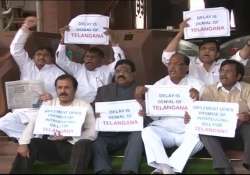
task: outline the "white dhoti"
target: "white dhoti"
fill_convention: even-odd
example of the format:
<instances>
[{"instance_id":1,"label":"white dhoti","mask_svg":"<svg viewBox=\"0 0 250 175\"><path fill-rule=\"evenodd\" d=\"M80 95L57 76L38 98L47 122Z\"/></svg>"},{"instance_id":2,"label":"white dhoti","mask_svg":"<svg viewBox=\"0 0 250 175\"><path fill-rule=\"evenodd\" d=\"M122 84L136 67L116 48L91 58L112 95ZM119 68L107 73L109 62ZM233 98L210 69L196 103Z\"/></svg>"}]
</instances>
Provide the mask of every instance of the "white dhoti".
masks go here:
<instances>
[{"instance_id":1,"label":"white dhoti","mask_svg":"<svg viewBox=\"0 0 250 175\"><path fill-rule=\"evenodd\" d=\"M0 130L1 130L6 133L9 137L13 137L18 139L21 137L22 133L30 119L31 118L35 117L37 115L38 111L37 109L16 109L12 111L14 112L10 112L0 118Z\"/></svg>"},{"instance_id":2,"label":"white dhoti","mask_svg":"<svg viewBox=\"0 0 250 175\"><path fill-rule=\"evenodd\" d=\"M175 120L161 121L155 121L151 123L151 125L143 129L142 134L142 138L144 143L147 159L148 165L160 170L162 169L162 165L167 165L173 168L174 171L180 173L182 172L190 156L201 150L203 146L199 139L198 134L191 133L185 132L185 127L183 124L183 117L181 120L181 123L178 128L179 119L173 123L171 123ZM166 155L165 148L175 147L173 146L179 146L169 158L167 154ZM180 127L183 127L183 132L180 132ZM176 134L175 131L179 131Z\"/></svg>"}]
</instances>

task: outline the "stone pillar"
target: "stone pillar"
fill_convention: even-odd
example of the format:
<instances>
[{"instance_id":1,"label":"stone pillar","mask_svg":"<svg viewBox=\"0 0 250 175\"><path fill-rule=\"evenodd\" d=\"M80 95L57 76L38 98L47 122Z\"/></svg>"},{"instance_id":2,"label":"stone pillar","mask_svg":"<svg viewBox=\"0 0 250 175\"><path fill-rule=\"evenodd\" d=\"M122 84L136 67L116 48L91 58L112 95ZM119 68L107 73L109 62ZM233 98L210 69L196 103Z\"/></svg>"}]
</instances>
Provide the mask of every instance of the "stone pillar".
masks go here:
<instances>
[{"instance_id":1,"label":"stone pillar","mask_svg":"<svg viewBox=\"0 0 250 175\"><path fill-rule=\"evenodd\" d=\"M52 1L42 1L41 8L41 13L43 18L41 19L42 27L41 31L44 32L54 33L58 33L58 29L63 26L67 25L71 17L71 2L67 0L68 1L60 1L54 0Z\"/></svg>"},{"instance_id":2,"label":"stone pillar","mask_svg":"<svg viewBox=\"0 0 250 175\"><path fill-rule=\"evenodd\" d=\"M74 1L66 0L62 1L54 0L48 1L41 1L41 15L42 19L41 20L42 26L40 31L43 32L58 33L58 29L68 24L70 20L77 15L86 13L91 14L99 14L111 16L110 23L110 28L115 29L134 29L134 20L135 14L130 12L134 10L133 3L134 0L118 1L116 3L112 0L104 0L106 1L95 0L87 1L89 0L81 1Z\"/></svg>"}]
</instances>

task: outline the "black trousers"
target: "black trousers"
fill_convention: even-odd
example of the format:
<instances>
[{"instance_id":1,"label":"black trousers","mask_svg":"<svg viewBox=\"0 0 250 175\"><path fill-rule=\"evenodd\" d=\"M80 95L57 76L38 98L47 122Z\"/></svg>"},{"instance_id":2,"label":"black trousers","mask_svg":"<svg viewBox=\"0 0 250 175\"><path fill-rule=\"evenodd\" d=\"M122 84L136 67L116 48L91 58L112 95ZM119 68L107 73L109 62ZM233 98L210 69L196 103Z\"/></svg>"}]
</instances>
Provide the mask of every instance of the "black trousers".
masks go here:
<instances>
[{"instance_id":1,"label":"black trousers","mask_svg":"<svg viewBox=\"0 0 250 175\"><path fill-rule=\"evenodd\" d=\"M63 163L70 163L71 169L71 173L75 174L79 174L86 173L87 168L90 161L92 152L91 148L92 140L80 140L73 145L65 141L52 141L46 139L34 138L29 145L30 156L29 158L25 158L19 155L17 155L14 161L11 169L10 174L32 174L32 167L33 163L37 160L42 161L55 161Z\"/></svg>"}]
</instances>

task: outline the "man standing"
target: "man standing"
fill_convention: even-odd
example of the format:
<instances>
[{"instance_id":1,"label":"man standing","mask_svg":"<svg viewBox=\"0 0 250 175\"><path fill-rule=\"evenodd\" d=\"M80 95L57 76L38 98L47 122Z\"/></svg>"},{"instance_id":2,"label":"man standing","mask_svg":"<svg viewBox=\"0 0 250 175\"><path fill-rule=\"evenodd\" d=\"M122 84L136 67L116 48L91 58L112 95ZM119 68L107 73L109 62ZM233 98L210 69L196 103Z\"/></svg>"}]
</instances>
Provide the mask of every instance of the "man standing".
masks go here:
<instances>
[{"instance_id":1,"label":"man standing","mask_svg":"<svg viewBox=\"0 0 250 175\"><path fill-rule=\"evenodd\" d=\"M103 65L104 55L103 51L97 47L93 47L88 50L84 56L84 63L82 64L71 61L66 54L65 50L66 46L63 42L64 40L64 33L67 27L60 29L61 37L62 37L61 42L58 47L56 54L56 63L68 73L72 75L76 78L79 83L79 88L76 94L77 97L91 103L94 101L98 87L111 83L114 72L114 67L117 61L121 60L126 58L122 50L117 43L111 40L112 47L114 54L115 61L107 65Z\"/></svg>"},{"instance_id":2,"label":"man standing","mask_svg":"<svg viewBox=\"0 0 250 175\"><path fill-rule=\"evenodd\" d=\"M188 129L189 126L184 124L183 116L175 117L177 116L166 117L153 117L154 121L148 126L142 130L142 138L144 143L147 159L148 165L156 168L152 173L168 174L172 174L176 172L181 173L183 170L186 163L191 155L197 152L202 149L202 145L199 139L198 135L190 133ZM190 86L190 97L194 100L199 100L199 93L203 86L202 82L188 75L189 67L189 58L184 55L177 53L172 55L168 64L168 69L169 75L156 82L154 85L156 87L160 85L166 85L171 86L174 88L181 85L186 85ZM141 102L147 89L144 87L137 87L136 92L136 99ZM170 148L175 146L179 146L169 158L165 151L165 148Z\"/></svg>"},{"instance_id":3,"label":"man standing","mask_svg":"<svg viewBox=\"0 0 250 175\"><path fill-rule=\"evenodd\" d=\"M58 68L52 61L52 53L49 48L40 48L36 50L32 60L24 49L25 44L31 32L30 29L36 26L37 22L36 17L26 17L22 26L18 31L15 36L10 46L10 51L13 57L19 68L21 74L20 77L21 80L39 80L44 83L45 91L47 93L41 94L40 93L42 101L52 97L56 95L54 84L55 79L64 72ZM18 139L20 136L25 126L33 115L36 115L37 110L31 109L16 109L12 111L14 112L9 112L4 116L0 118L0 129L4 132L10 137L14 137Z\"/></svg>"},{"instance_id":4,"label":"man standing","mask_svg":"<svg viewBox=\"0 0 250 175\"><path fill-rule=\"evenodd\" d=\"M241 81L244 75L244 66L240 63L236 61L232 60L227 60L222 63L220 69L220 82L206 87L201 97L202 102L203 101L231 102L239 103L239 108L238 121L235 138L227 138L227 140L232 141L238 144L243 140L244 151L243 166L249 170L250 170L250 109L250 105L249 101L250 97L250 85L247 83ZM200 138L205 147L213 159L213 165L214 169L221 173L226 174L230 174L234 173L234 171L222 148L222 145L225 138L221 137L212 136L200 135Z\"/></svg>"},{"instance_id":5,"label":"man standing","mask_svg":"<svg viewBox=\"0 0 250 175\"><path fill-rule=\"evenodd\" d=\"M143 143L141 137L141 132L137 131L138 132L99 132L96 140L93 144L93 160L94 172L100 174L111 173L112 167L111 168L110 154L115 151L121 149L126 145L124 157L124 161L120 173L138 173L140 163L143 150ZM135 73L135 67L134 63L127 59L118 61L115 67L115 82L109 85L98 88L97 94L95 102L105 102L112 101L129 100L134 99L134 91L137 85L134 79Z\"/></svg>"},{"instance_id":6,"label":"man standing","mask_svg":"<svg viewBox=\"0 0 250 175\"><path fill-rule=\"evenodd\" d=\"M206 84L211 84L215 83L219 81L219 70L221 63L225 60L223 59L219 59L220 57L220 47L217 41L213 39L205 39L199 46L199 53L198 58L196 57L190 57L189 74L190 75L200 80ZM188 20L190 19L185 19L179 26L180 30L177 34L170 42L163 52L162 57L162 61L167 67L167 64L170 58L177 50L179 43L183 36L185 27L188 27ZM243 48L238 51L231 59L233 59L239 61L245 65L247 64L248 60L250 57L250 45L246 44ZM250 41L246 42L249 43Z\"/></svg>"},{"instance_id":7,"label":"man standing","mask_svg":"<svg viewBox=\"0 0 250 175\"><path fill-rule=\"evenodd\" d=\"M30 129L26 136L24 134L23 138L26 139L26 143L19 145L18 153L14 162L10 173L26 173L24 174L31 173L33 163L37 160L44 161L58 161L66 164L69 160L72 169L72 173L77 174L86 173L87 168L91 157L91 147L92 141L96 139L95 123L95 119L94 115L93 110L90 104L84 101L75 98L75 94L77 89L78 84L75 78L70 75L65 74L58 77L55 82L56 89L58 98L53 99L44 103L43 105L55 106L68 107L75 107L86 108L87 114L86 112L85 120L82 127L82 132L80 137L66 137L59 135L54 135L53 137L45 138L34 138L30 140L30 135L32 135L34 128L35 120L29 123Z\"/></svg>"}]
</instances>

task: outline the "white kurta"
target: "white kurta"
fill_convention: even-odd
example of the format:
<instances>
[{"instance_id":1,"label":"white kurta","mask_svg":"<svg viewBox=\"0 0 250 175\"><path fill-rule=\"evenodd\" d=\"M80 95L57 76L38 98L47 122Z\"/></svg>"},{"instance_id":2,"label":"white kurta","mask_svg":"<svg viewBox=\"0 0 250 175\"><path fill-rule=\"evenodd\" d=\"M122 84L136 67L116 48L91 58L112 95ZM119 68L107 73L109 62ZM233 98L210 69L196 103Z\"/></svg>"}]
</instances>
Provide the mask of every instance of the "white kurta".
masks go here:
<instances>
[{"instance_id":1,"label":"white kurta","mask_svg":"<svg viewBox=\"0 0 250 175\"><path fill-rule=\"evenodd\" d=\"M221 64L225 59L220 59L214 62L211 66L210 70L208 71L203 67L203 63L201 62L199 58L195 57L189 57L190 59L189 71L189 75L203 82L207 85L213 84L219 81L219 71ZM170 59L170 57L176 52L169 52L163 51L162 58L162 62L166 65L167 65ZM248 59L242 59L239 54L239 50L237 53L230 58L231 59L241 62L244 65L246 65L248 61Z\"/></svg>"},{"instance_id":2,"label":"white kurta","mask_svg":"<svg viewBox=\"0 0 250 175\"><path fill-rule=\"evenodd\" d=\"M182 172L189 157L193 154L200 150L203 146L199 139L198 134L194 134L190 132L187 128L191 126L185 125L183 117L160 117L156 119L145 128L143 129L142 134L142 138L144 143L147 159L148 165L156 168L161 170L164 165L167 165L173 168L175 172ZM184 77L179 84L175 84L171 81L169 75L160 80L155 83L154 86L163 85L169 85L174 87L180 85L187 85L191 87L189 88L194 88L201 92L203 88L203 83L200 81L189 76ZM174 146L178 146L174 153L169 158L165 151L165 147L169 148Z\"/></svg>"},{"instance_id":3,"label":"white kurta","mask_svg":"<svg viewBox=\"0 0 250 175\"><path fill-rule=\"evenodd\" d=\"M19 29L14 38L10 46L10 51L13 57L19 68L20 72L20 80L39 80L44 83L45 91L49 93L56 97L56 92L55 88L54 83L57 77L64 73L63 71L59 69L56 65L52 64L48 64L43 67L39 70L36 66L34 62L29 56L27 52L25 51L24 46L30 33L31 32ZM0 130L4 131L8 136L12 137L19 138L24 128L26 123L29 122L30 117L36 114L36 109L16 109L12 112L8 113L4 116L0 118Z\"/></svg>"},{"instance_id":4,"label":"white kurta","mask_svg":"<svg viewBox=\"0 0 250 175\"><path fill-rule=\"evenodd\" d=\"M57 50L56 55L56 63L63 69L67 72L72 75L77 79L78 83L78 89L76 93L76 97L91 103L92 102L94 101L97 91L98 87L111 83L114 72L114 67L117 61L121 59L125 59L125 56L123 52L120 47L116 46L117 47L111 47L113 48L115 61L108 65L103 65L99 67L98 67L92 71L87 70L85 66L85 64L76 63L71 61L67 56L65 50L65 45L60 44Z\"/></svg>"}]
</instances>

